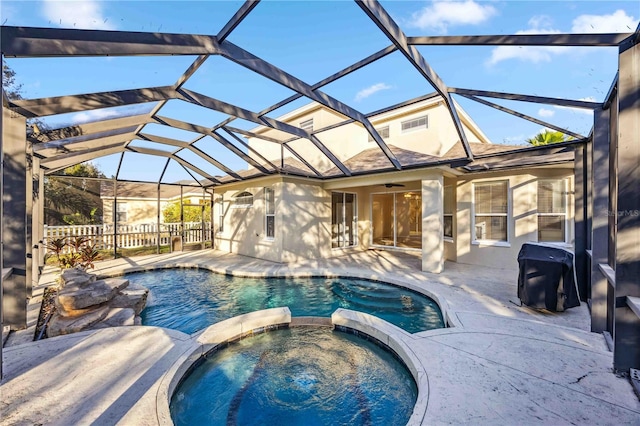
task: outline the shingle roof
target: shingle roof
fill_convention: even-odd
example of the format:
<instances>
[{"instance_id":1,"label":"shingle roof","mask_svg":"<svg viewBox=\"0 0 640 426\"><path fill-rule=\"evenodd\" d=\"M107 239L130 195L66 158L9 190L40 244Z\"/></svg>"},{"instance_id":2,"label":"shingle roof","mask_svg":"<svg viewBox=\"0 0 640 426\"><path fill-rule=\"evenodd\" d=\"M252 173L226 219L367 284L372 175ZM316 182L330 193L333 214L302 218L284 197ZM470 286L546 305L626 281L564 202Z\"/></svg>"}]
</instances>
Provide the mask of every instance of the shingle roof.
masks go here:
<instances>
[{"instance_id":1,"label":"shingle roof","mask_svg":"<svg viewBox=\"0 0 640 426\"><path fill-rule=\"evenodd\" d=\"M370 171L373 169L383 171L395 169L389 160L379 147L364 150L342 163L353 173L358 173ZM391 145L388 145L389 149L396 157L402 166L405 167L434 164L442 159L439 157L408 150ZM342 176L341 170L334 166L322 172L325 176Z\"/></svg>"},{"instance_id":2,"label":"shingle roof","mask_svg":"<svg viewBox=\"0 0 640 426\"><path fill-rule=\"evenodd\" d=\"M116 195L119 197L134 198L157 198L157 184L153 183L147 183L125 182L119 181L117 184L117 191ZM180 196L180 185L160 185L160 199L168 199ZM113 182L109 181L101 181L100 194L102 198L112 198L114 194ZM192 186L185 186L183 190L183 195L197 191L202 192L201 188ZM195 183L191 181L191 185Z\"/></svg>"},{"instance_id":3,"label":"shingle roof","mask_svg":"<svg viewBox=\"0 0 640 426\"><path fill-rule=\"evenodd\" d=\"M470 147L474 155L498 154L521 149L526 148L526 145L514 145L492 144L474 143L470 143ZM452 148L443 155L442 159L453 159L466 158L467 156L461 142L457 142Z\"/></svg>"}]
</instances>

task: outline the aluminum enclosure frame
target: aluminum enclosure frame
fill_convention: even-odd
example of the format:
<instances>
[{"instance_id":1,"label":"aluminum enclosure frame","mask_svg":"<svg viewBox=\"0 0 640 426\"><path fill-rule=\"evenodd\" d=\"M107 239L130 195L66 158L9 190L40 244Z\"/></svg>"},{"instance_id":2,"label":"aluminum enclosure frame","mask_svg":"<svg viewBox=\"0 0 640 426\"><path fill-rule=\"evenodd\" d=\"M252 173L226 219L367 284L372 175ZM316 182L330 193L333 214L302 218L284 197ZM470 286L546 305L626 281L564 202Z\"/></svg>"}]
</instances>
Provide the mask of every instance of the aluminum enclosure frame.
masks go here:
<instances>
[{"instance_id":1,"label":"aluminum enclosure frame","mask_svg":"<svg viewBox=\"0 0 640 426\"><path fill-rule=\"evenodd\" d=\"M174 85L23 100L8 100L2 90L3 125L7 123L6 110L25 119L125 105L156 103L149 114L137 114L34 133L29 138L38 169L27 169L13 175L14 184L0 188L4 199L22 199L35 175L52 174L68 166L120 152L120 164L127 152L168 158L157 182L159 186L171 161L178 163L203 187L214 187L223 183L246 179L216 159L215 155L193 145L207 135L215 139L217 148L225 149L253 166L258 177L278 173L323 179L348 177L355 174L315 136L320 132L355 122L363 126L389 161L392 171L404 168L369 121L370 116L322 92L320 88L397 51L434 87L436 94L422 97L440 96L445 103L465 153L465 157L442 162L462 173L476 171L476 161L486 158L474 154L466 136L452 96L459 95L507 113L581 138L577 143L580 184L580 229L576 228L576 240L580 240L581 260L593 248L597 262L604 262L606 242L604 217L598 216L596 229L592 227L587 192L596 193L594 206L604 206L606 199L615 199L624 212L639 212L640 189L637 172L640 161L640 80L640 27L634 32L619 34L555 34L409 37L376 0L356 0L357 4L391 44L314 84L307 83L228 41L229 36L258 5L259 1L247 0L215 35L177 34L0 26L0 46L2 57L27 58L170 55L196 56L195 60L177 79ZM515 46L617 46L619 51L619 72L604 102L595 102L450 87L440 77L415 47L421 45ZM632 246L640 232L640 217L629 214L611 228L620 236L615 259L607 259L614 275L593 277L603 269L603 263L583 267L598 291L591 319L599 331L606 327L604 315L615 315L617 331L614 337L614 368L619 371L640 367L640 283L629 278L640 271L640 249ZM185 85L211 55L219 55L296 93L262 111L254 112L187 89ZM594 110L595 128L585 141L581 135L481 98L511 100ZM344 122L310 132L268 116L271 112L304 96L347 118ZM229 118L210 126L198 126L161 115L163 108L169 100L178 100L226 114ZM606 192L606 197L597 195L595 189L603 189L606 183L601 164L589 163L587 152L605 153L612 121L621 122L616 139L621 148L614 154L621 169L608 171L620 184L616 192ZM250 148L236 134L262 139L266 143L278 143L311 171L308 175L287 169L282 158L278 166ZM339 175L325 176L290 146L291 141L307 139L340 171ZM198 138L188 142L150 134L144 127L154 123L199 133ZM237 118L290 134L291 139L285 141L228 125ZM28 271L27 248L17 245L9 253L5 252L1 257L19 272ZM187 149L228 175L225 181L191 164L179 155ZM14 154L22 165L22 142L27 156L27 137L22 141L12 136L9 141L3 132L1 147L9 161ZM0 212L11 219L28 217L27 206L4 203ZM614 306L607 305L606 296L600 289L605 287L603 279L613 280L615 289ZM31 230L25 224L25 238L5 229L0 230L3 243L15 238L30 242ZM135 146L135 140L144 140L172 147L170 151ZM21 284L4 288L12 301L24 292ZM510 157L542 155L543 149L509 153ZM620 114L606 114L612 102L620 102ZM10 312L15 319L27 314L19 310ZM194 174L204 177L206 181L198 181ZM556 149L571 149L568 144Z\"/></svg>"}]
</instances>

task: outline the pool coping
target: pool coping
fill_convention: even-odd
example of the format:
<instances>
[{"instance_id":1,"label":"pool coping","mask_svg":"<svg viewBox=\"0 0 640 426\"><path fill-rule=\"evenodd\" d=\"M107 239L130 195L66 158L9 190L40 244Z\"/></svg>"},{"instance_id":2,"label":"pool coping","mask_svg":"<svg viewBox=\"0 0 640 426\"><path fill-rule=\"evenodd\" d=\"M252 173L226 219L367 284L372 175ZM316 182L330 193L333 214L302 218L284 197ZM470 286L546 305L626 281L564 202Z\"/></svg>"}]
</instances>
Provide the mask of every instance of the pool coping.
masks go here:
<instances>
[{"instance_id":1,"label":"pool coping","mask_svg":"<svg viewBox=\"0 0 640 426\"><path fill-rule=\"evenodd\" d=\"M191 335L189 345L165 373L160 382L156 396L156 412L158 425L173 425L170 410L170 401L177 387L204 358L207 354L227 344L255 334L275 330L292 323L292 316L288 307L278 307L251 312L221 321ZM407 343L407 339L411 339L411 334L375 316L361 312L339 308L331 315L332 327L345 328L372 339L393 353L406 367L412 375L418 391L417 398L407 425L412 426L421 424L426 414L429 392L428 379L425 368L418 357ZM320 321L316 325L311 320L300 326L311 327L327 327L326 321Z\"/></svg>"}]
</instances>

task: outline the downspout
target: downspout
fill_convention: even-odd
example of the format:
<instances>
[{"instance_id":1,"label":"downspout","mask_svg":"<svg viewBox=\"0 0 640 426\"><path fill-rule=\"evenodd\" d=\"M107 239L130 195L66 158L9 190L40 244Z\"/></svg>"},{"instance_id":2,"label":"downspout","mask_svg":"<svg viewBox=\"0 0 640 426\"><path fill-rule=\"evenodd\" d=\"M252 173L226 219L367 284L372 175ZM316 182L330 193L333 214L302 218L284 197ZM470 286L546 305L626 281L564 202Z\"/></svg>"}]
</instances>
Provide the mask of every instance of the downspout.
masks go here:
<instances>
[{"instance_id":1,"label":"downspout","mask_svg":"<svg viewBox=\"0 0 640 426\"><path fill-rule=\"evenodd\" d=\"M206 190L203 186L202 204L201 211L201 250L204 250L206 245L205 240L206 240L205 225L205 214Z\"/></svg>"},{"instance_id":2,"label":"downspout","mask_svg":"<svg viewBox=\"0 0 640 426\"><path fill-rule=\"evenodd\" d=\"M183 251L184 249L184 223L183 192L183 187L184 186L180 185L180 227L181 247Z\"/></svg>"},{"instance_id":3,"label":"downspout","mask_svg":"<svg viewBox=\"0 0 640 426\"><path fill-rule=\"evenodd\" d=\"M157 221L156 226L157 238L157 242L156 246L157 254L160 254L160 239L161 237L160 228L160 184L158 181L157 188Z\"/></svg>"},{"instance_id":4,"label":"downspout","mask_svg":"<svg viewBox=\"0 0 640 426\"><path fill-rule=\"evenodd\" d=\"M117 219L117 181L114 176L113 183L114 198L113 207L113 213L112 211L114 227L113 234L113 239L114 259L118 258L117 257L117 224L118 226Z\"/></svg>"}]
</instances>

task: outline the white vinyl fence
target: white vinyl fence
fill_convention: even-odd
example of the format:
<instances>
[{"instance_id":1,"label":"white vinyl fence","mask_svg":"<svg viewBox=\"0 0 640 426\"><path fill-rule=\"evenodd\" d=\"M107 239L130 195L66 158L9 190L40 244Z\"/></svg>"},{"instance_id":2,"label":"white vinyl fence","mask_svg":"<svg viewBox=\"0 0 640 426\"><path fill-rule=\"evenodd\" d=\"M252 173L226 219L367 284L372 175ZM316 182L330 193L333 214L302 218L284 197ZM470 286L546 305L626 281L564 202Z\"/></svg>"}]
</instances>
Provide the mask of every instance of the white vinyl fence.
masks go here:
<instances>
[{"instance_id":1,"label":"white vinyl fence","mask_svg":"<svg viewBox=\"0 0 640 426\"><path fill-rule=\"evenodd\" d=\"M156 224L118 225L115 231L113 224L97 225L82 225L44 226L45 244L45 252L47 243L53 239L65 237L69 240L77 236L83 236L98 249L114 249L114 240L117 248L133 248L158 245L158 238L161 245L169 245L172 236L182 236L184 244L207 241L211 239L211 222L204 222L204 230L201 222L185 222L182 232L180 223L174 223L160 224L159 230Z\"/></svg>"}]
</instances>

